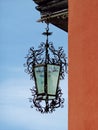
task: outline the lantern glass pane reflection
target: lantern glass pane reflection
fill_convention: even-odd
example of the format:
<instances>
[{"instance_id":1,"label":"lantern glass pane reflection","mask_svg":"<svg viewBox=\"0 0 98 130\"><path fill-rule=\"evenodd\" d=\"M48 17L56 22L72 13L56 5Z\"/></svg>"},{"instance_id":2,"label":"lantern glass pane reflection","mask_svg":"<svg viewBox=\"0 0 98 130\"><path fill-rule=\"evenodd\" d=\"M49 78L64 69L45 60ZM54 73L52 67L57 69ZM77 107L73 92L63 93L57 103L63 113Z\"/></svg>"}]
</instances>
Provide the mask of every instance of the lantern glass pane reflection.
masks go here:
<instances>
[{"instance_id":1,"label":"lantern glass pane reflection","mask_svg":"<svg viewBox=\"0 0 98 130\"><path fill-rule=\"evenodd\" d=\"M35 74L35 83L37 88L37 92L39 95L44 93L44 66L37 66L34 68Z\"/></svg>"},{"instance_id":2,"label":"lantern glass pane reflection","mask_svg":"<svg viewBox=\"0 0 98 130\"><path fill-rule=\"evenodd\" d=\"M58 84L59 80L60 66L56 65L52 65L48 64L47 67L47 80L48 86L47 91L48 95L51 95L52 97L51 98L56 95ZM49 97L50 97L51 96L49 96Z\"/></svg>"}]
</instances>

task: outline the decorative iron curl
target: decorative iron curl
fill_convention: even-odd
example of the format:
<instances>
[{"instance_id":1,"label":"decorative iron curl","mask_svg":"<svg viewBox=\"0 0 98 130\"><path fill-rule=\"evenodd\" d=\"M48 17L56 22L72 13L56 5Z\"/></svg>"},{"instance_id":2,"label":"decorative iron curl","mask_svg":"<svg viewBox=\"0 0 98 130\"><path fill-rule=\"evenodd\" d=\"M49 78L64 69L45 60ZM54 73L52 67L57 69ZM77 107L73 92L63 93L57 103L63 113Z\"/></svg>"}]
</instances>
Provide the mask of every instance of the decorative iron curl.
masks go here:
<instances>
[{"instance_id":1,"label":"decorative iron curl","mask_svg":"<svg viewBox=\"0 0 98 130\"><path fill-rule=\"evenodd\" d=\"M37 65L41 64L45 64L46 60L47 60L47 63L52 64L56 64L60 65L60 79L64 79L65 73L65 72L67 73L68 64L67 63L67 58L64 52L63 47L59 47L58 50L55 49L52 42L49 42L47 45L47 46L46 45L43 41L38 48L37 50L34 50L34 47L32 47L30 48L28 53L26 57L25 57L27 60L25 64L23 65L26 67L25 72L29 74L31 79L34 79L34 66ZM47 59L46 58L45 56L46 52L46 46L47 48L48 50Z\"/></svg>"},{"instance_id":2,"label":"decorative iron curl","mask_svg":"<svg viewBox=\"0 0 98 130\"><path fill-rule=\"evenodd\" d=\"M58 50L55 50L55 49L52 42L50 42L49 45L49 49L52 54L53 54L54 58L54 62L55 64L59 64L61 66L60 69L60 79L64 79L65 75L65 71L67 73L68 68L67 70L67 68L68 66L66 54L64 52L63 47L59 47Z\"/></svg>"},{"instance_id":3,"label":"decorative iron curl","mask_svg":"<svg viewBox=\"0 0 98 130\"><path fill-rule=\"evenodd\" d=\"M53 113L51 112L55 111L56 108L61 107L62 108L63 107L64 99L65 98L61 98L62 94L60 87L57 92L57 97L56 98L51 100L47 103L45 103L47 104L43 106L41 103L45 100L41 100L43 99L37 95L36 91L36 87L35 87L31 89L30 89L32 94L32 98L29 98L29 101L32 102L31 108L35 107L37 111L40 111L42 113Z\"/></svg>"}]
</instances>

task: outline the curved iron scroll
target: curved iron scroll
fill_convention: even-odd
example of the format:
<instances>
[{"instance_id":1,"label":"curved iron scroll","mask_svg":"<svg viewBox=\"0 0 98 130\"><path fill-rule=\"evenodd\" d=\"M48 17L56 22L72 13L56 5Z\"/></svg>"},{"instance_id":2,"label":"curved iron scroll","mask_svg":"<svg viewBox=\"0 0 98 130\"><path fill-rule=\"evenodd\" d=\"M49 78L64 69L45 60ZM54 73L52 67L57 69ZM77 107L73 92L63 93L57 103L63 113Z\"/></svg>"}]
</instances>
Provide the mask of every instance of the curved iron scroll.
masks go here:
<instances>
[{"instance_id":1,"label":"curved iron scroll","mask_svg":"<svg viewBox=\"0 0 98 130\"><path fill-rule=\"evenodd\" d=\"M26 57L27 60L25 64L23 65L27 68L25 70L29 75L30 73L30 78L33 79L34 79L34 72L33 68L34 70L33 66L41 64L49 63L50 64L56 64L60 65L60 79L64 79L65 73L66 72L67 74L67 66L68 66L67 62L67 58L64 52L63 47L59 47L58 50L55 50L55 49L52 42L49 42L47 45L47 46L46 45L43 41L38 48L39 49L35 50L34 47L31 47L29 51L27 56ZM45 56L46 54L46 47L47 47L48 51L47 57Z\"/></svg>"},{"instance_id":2,"label":"curved iron scroll","mask_svg":"<svg viewBox=\"0 0 98 130\"><path fill-rule=\"evenodd\" d=\"M32 93L33 98L29 98L29 101L33 103L31 106L31 108L35 107L37 111L40 111L42 113L53 113L51 112L55 111L55 109L59 107L63 108L64 106L63 107L64 99L65 98L61 98L62 94L60 87L57 91L57 97L56 98L51 100L47 102L47 105L43 105L43 101L44 102L41 97L39 99L37 93L36 92L36 88L35 87L31 89L30 89Z\"/></svg>"}]
</instances>

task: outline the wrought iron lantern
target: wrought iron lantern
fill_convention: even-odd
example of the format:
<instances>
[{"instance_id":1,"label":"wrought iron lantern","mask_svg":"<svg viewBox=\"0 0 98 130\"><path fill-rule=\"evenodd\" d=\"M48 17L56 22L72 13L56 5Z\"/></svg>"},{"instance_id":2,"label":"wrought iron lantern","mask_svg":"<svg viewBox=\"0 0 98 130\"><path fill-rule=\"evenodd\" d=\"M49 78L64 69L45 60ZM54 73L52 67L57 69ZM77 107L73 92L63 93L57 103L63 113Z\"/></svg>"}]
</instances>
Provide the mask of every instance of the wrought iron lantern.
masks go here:
<instances>
[{"instance_id":1,"label":"wrought iron lantern","mask_svg":"<svg viewBox=\"0 0 98 130\"><path fill-rule=\"evenodd\" d=\"M33 98L29 98L32 103L31 107L36 107L36 110L40 111L42 113L50 113L56 110L54 108L63 107L64 99L64 98L60 97L62 96L62 92L60 87L59 86L59 81L60 79L64 79L65 73L66 71L67 73L67 63L66 58L67 58L62 47L59 47L58 50L55 50L53 43L48 41L48 36L52 34L53 33L49 32L49 25L47 22L47 25L46 32L42 33L47 37L45 44L43 41L40 45L36 51L34 48L35 47L31 47L27 56L26 57L27 60L25 64L26 70L27 73L30 74L31 79L33 79L35 83L35 84L34 88L30 89L32 93Z\"/></svg>"}]
</instances>

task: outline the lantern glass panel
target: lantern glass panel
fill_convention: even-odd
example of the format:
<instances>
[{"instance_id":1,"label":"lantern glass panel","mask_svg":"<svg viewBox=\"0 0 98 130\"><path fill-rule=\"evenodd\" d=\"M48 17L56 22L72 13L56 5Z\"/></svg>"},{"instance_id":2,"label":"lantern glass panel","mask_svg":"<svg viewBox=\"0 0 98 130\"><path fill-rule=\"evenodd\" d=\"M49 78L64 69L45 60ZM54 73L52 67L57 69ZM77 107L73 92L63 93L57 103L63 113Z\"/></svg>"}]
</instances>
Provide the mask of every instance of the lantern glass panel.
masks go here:
<instances>
[{"instance_id":1,"label":"lantern glass panel","mask_svg":"<svg viewBox=\"0 0 98 130\"><path fill-rule=\"evenodd\" d=\"M34 68L35 76L35 80L37 89L37 93L40 94L44 94L45 93L44 88L44 66L37 66Z\"/></svg>"},{"instance_id":2,"label":"lantern glass panel","mask_svg":"<svg viewBox=\"0 0 98 130\"><path fill-rule=\"evenodd\" d=\"M48 86L47 91L48 95L52 95L50 96L52 97L48 96L51 98L49 99L53 99L53 94L55 97L56 94L59 81L59 80L60 66L58 65L52 65L48 64L47 67L47 80Z\"/></svg>"}]
</instances>

